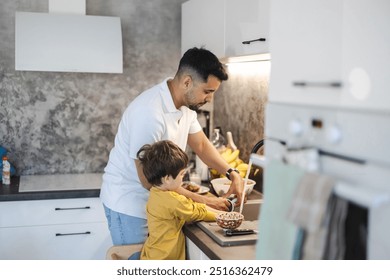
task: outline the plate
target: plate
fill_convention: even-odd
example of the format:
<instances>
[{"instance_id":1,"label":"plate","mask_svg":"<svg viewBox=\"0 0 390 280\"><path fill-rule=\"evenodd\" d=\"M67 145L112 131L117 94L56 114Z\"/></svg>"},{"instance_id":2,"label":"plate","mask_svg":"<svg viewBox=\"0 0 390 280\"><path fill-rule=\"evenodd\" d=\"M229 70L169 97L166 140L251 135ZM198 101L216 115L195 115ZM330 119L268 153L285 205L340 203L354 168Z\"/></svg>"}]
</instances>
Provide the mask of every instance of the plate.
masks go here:
<instances>
[{"instance_id":1,"label":"plate","mask_svg":"<svg viewBox=\"0 0 390 280\"><path fill-rule=\"evenodd\" d=\"M187 189L189 189L184 186L185 184L189 184L197 186L199 189L195 192L194 190L194 193L200 194L204 194L210 191L210 188L203 186L200 185L194 182L189 181L185 181L184 180L182 188L183 187Z\"/></svg>"},{"instance_id":2,"label":"plate","mask_svg":"<svg viewBox=\"0 0 390 280\"><path fill-rule=\"evenodd\" d=\"M195 193L201 194L205 194L210 191L210 188L202 186L200 186L200 189Z\"/></svg>"}]
</instances>

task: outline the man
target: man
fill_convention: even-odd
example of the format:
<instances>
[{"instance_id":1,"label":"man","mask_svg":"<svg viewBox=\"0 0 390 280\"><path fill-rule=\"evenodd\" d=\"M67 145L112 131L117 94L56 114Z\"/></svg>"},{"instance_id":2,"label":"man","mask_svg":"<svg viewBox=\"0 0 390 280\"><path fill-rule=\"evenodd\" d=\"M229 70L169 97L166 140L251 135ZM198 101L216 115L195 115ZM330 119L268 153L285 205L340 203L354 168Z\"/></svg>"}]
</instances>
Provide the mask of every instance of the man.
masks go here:
<instances>
[{"instance_id":1,"label":"man","mask_svg":"<svg viewBox=\"0 0 390 280\"><path fill-rule=\"evenodd\" d=\"M222 174L226 173L232 182L226 197L233 193L237 194L238 201L241 201L243 184L238 172L234 172L207 138L198 122L195 110L210 101L222 82L229 78L222 65L214 54L204 49L192 48L185 53L180 61L177 73L173 79L169 78L142 93L134 99L125 111L120 122L113 149L111 150L108 163L104 171L102 188L100 196L104 206L114 246L115 245L132 244L144 242L147 236L147 225L145 208L151 186L145 178L137 156L138 150L145 144L150 144L162 140L170 140L185 150L187 143L204 163ZM177 192L197 202L204 203L213 208L220 210L228 210L229 203L226 198L218 198L202 196L180 188Z\"/></svg>"}]
</instances>

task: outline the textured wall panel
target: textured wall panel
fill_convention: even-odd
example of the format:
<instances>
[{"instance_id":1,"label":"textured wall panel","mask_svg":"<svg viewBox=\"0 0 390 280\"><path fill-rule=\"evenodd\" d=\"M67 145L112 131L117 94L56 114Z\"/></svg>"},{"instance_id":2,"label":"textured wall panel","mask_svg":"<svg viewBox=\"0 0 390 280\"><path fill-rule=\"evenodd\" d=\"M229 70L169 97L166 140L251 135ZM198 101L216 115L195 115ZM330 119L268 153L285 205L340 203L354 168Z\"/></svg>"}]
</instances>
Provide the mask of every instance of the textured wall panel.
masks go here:
<instances>
[{"instance_id":1,"label":"textured wall panel","mask_svg":"<svg viewBox=\"0 0 390 280\"><path fill-rule=\"evenodd\" d=\"M10 161L15 165L19 174L81 173L86 172L101 172L106 164L109 152L112 147L120 118L127 105L143 90L161 81L166 77L174 75L180 55L181 4L185 0L109 0L99 0L87 1L87 15L117 16L121 18L123 37L124 74L88 74L15 71L14 23L16 11L36 12L48 12L48 0L27 1L1 0L0 5L0 144L9 150Z\"/></svg>"}]
</instances>

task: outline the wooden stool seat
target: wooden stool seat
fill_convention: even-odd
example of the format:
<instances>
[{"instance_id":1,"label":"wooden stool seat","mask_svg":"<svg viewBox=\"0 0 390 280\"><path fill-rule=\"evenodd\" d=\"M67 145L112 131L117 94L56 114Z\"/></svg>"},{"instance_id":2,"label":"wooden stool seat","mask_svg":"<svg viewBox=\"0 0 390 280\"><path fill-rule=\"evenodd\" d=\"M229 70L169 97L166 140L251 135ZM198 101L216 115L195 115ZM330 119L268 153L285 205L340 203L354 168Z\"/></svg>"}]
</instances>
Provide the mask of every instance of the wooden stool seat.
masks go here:
<instances>
[{"instance_id":1,"label":"wooden stool seat","mask_svg":"<svg viewBox=\"0 0 390 280\"><path fill-rule=\"evenodd\" d=\"M121 245L115 245L111 247L107 250L106 257L107 260L126 260L134 253L142 250L143 244L143 243L139 244Z\"/></svg>"}]
</instances>

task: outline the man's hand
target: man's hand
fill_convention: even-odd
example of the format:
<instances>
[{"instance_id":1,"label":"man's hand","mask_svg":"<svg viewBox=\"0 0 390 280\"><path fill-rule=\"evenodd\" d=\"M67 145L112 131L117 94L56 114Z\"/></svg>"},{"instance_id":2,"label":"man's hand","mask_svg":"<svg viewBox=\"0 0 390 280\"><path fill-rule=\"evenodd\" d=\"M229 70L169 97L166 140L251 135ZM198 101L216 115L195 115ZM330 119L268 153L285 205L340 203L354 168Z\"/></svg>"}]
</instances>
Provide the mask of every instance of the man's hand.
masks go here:
<instances>
[{"instance_id":1,"label":"man's hand","mask_svg":"<svg viewBox=\"0 0 390 280\"><path fill-rule=\"evenodd\" d=\"M243 197L244 195L245 196L244 187L244 182L239 173L235 172L231 172L230 175L231 183L230 187L228 191L223 197L226 198L230 196L232 194L236 194L237 196L237 200L235 204L235 206L239 206ZM246 197L245 197L244 197L244 201L246 201Z\"/></svg>"}]
</instances>

